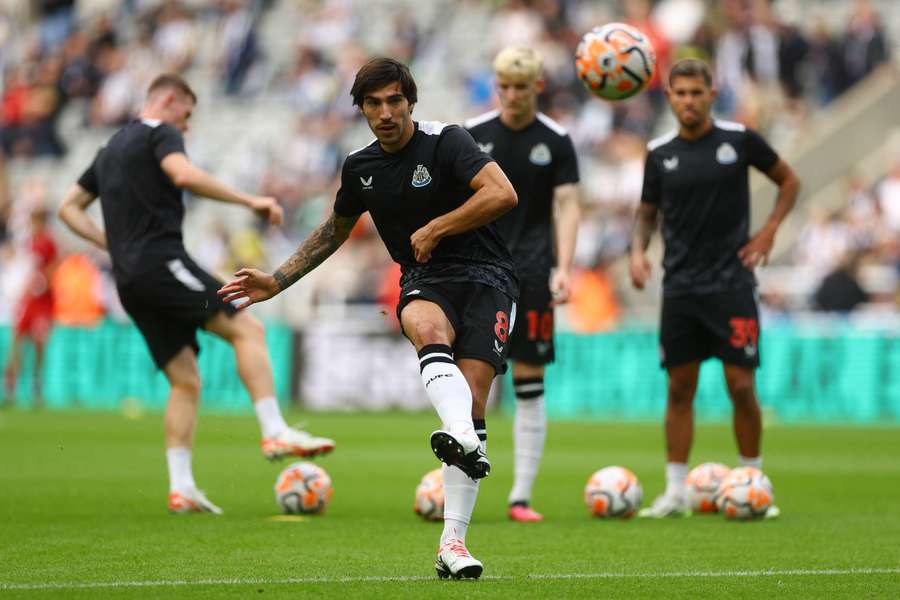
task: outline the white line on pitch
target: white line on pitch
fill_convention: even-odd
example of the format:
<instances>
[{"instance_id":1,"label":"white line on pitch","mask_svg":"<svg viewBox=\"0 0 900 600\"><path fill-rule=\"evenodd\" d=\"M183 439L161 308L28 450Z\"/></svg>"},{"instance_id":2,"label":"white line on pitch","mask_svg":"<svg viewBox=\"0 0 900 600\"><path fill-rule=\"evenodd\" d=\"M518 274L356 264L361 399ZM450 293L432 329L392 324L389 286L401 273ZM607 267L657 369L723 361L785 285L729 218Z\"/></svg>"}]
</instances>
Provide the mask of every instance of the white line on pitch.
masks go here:
<instances>
[{"instance_id":1,"label":"white line on pitch","mask_svg":"<svg viewBox=\"0 0 900 600\"><path fill-rule=\"evenodd\" d=\"M91 582L0 583L0 590L33 590L168 587L199 586L276 585L328 583L351 583L372 582L377 583L435 581L435 576L361 576L357 577L315 577L268 579L240 578L222 579L125 581ZM638 573L609 572L605 573L537 574L525 576L486 576L481 579L497 581L532 580L602 579L716 578L742 578L788 576L826 576L900 574L900 567L891 568L809 569L782 569L758 570Z\"/></svg>"}]
</instances>

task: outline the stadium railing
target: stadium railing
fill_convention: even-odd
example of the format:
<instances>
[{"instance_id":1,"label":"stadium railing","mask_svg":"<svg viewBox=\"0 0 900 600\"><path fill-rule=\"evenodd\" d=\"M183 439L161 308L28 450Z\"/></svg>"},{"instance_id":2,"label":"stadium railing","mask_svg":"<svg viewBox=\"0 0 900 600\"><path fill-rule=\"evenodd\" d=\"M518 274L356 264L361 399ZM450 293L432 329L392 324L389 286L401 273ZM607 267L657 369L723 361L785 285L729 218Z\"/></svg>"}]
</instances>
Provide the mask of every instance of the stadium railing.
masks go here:
<instances>
[{"instance_id":1,"label":"stadium railing","mask_svg":"<svg viewBox=\"0 0 900 600\"><path fill-rule=\"evenodd\" d=\"M759 348L763 364L757 378L760 401L771 420L793 422L900 423L900 318L885 315L874 318L808 317L774 320L765 326ZM364 325L351 319L321 320L299 332L274 322L267 325L278 396L283 401L299 399L308 410L429 410L431 405L422 390L417 362L408 342L395 329L372 321ZM633 324L602 334L557 334L557 362L547 370L548 415L560 419L656 420L665 408L666 378L657 361L657 332L649 325ZM153 411L164 408L168 385L151 362L142 339L133 325L108 321L93 329L57 327L52 334L43 375L45 407L115 410L136 405ZM232 351L222 342L202 333L199 360L203 384L202 408L219 412L250 412L250 403L238 379ZM719 364L711 360L703 366L696 401L696 412L702 420L727 420L731 413ZM30 358L17 389L17 403L24 408L31 404ZM0 361L9 350L9 330L0 329ZM512 407L508 376L500 404L505 411Z\"/></svg>"}]
</instances>

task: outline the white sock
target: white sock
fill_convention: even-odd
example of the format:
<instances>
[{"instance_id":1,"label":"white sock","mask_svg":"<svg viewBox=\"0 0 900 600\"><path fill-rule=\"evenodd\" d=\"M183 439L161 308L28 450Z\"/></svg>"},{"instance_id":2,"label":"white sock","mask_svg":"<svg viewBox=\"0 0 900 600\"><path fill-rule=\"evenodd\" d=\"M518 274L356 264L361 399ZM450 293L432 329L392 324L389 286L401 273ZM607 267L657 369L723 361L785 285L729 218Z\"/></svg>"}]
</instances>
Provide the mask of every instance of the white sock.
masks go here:
<instances>
[{"instance_id":1,"label":"white sock","mask_svg":"<svg viewBox=\"0 0 900 600\"><path fill-rule=\"evenodd\" d=\"M666 487L665 494L683 494L685 490L685 481L688 471L688 467L687 463L681 463L669 462L666 466Z\"/></svg>"},{"instance_id":2,"label":"white sock","mask_svg":"<svg viewBox=\"0 0 900 600\"><path fill-rule=\"evenodd\" d=\"M274 437L278 435L288 428L288 426L281 413L279 405L275 397L267 397L259 400L254 403L254 407L263 437L268 438Z\"/></svg>"},{"instance_id":3,"label":"white sock","mask_svg":"<svg viewBox=\"0 0 900 600\"><path fill-rule=\"evenodd\" d=\"M433 343L422 348L419 353L421 377L427 393L443 425L449 432L456 433L473 430L472 413L472 395L468 383L453 360L450 346Z\"/></svg>"},{"instance_id":4,"label":"white sock","mask_svg":"<svg viewBox=\"0 0 900 600\"><path fill-rule=\"evenodd\" d=\"M547 426L545 410L543 379L536 378L515 380L514 385L517 400L514 421L514 482L508 498L509 503L522 502L530 503L533 485L542 457L545 443Z\"/></svg>"},{"instance_id":5,"label":"white sock","mask_svg":"<svg viewBox=\"0 0 900 600\"><path fill-rule=\"evenodd\" d=\"M762 470L763 459L761 455L755 457L751 457L739 456L739 465L742 466L753 467Z\"/></svg>"},{"instance_id":6,"label":"white sock","mask_svg":"<svg viewBox=\"0 0 900 600\"><path fill-rule=\"evenodd\" d=\"M167 448L166 454L170 483L170 492L175 491L185 491L196 488L191 466L192 452L190 448Z\"/></svg>"}]
</instances>

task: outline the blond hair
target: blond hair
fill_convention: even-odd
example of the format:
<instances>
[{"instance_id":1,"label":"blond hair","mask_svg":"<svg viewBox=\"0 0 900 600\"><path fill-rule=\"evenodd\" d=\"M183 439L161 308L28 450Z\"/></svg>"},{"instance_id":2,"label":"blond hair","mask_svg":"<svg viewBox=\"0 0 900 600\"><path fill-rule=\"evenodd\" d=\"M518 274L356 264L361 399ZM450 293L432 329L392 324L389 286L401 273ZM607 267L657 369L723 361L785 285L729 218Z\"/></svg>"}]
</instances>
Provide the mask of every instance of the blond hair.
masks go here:
<instances>
[{"instance_id":1,"label":"blond hair","mask_svg":"<svg viewBox=\"0 0 900 600\"><path fill-rule=\"evenodd\" d=\"M503 49L496 57L493 63L493 67L495 74L506 77L525 80L535 80L540 78L542 73L542 58L539 52L533 48L513 46Z\"/></svg>"}]
</instances>

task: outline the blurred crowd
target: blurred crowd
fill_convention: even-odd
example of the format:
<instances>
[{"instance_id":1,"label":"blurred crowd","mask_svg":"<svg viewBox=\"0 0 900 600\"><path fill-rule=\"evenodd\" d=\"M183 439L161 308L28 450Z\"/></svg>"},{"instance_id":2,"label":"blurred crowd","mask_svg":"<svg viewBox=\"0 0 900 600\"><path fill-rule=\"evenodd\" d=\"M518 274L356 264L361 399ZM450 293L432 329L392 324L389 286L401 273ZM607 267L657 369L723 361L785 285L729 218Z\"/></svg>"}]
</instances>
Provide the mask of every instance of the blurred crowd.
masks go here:
<instances>
[{"instance_id":1,"label":"blurred crowd","mask_svg":"<svg viewBox=\"0 0 900 600\"><path fill-rule=\"evenodd\" d=\"M234 183L278 197L286 207L287 227L270 231L251 217L211 210L188 198L186 242L201 263L224 277L239 265L273 267L330 211L343 157L372 138L351 104L348 93L356 70L371 54L389 54L410 64L421 88L417 118L458 122L495 107L490 64L494 53L510 44L536 46L544 56L547 87L540 108L570 131L579 154L585 215L578 239L576 294L567 319L576 330L595 331L614 326L631 308L620 261L627 248L634 207L639 200L646 140L674 125L666 107L661 77L679 57L701 57L714 64L719 91L716 114L758 128L780 149L789 148L813 116L891 57L886 21L870 0L818 2L814 12L805 0L625 0L603 3L584 0L437 0L430 2L371 0L0 0L0 67L4 76L0 106L0 307L0 322L13 304L29 212L39 205L55 207L58 191L75 179L101 141L135 113L149 79L162 70L181 72L202 92L197 114L217 115L195 123L187 149L206 168ZM789 263L809 274L809 284L800 301L770 293L766 299L786 309L836 306L818 298L830 275L841 272L859 285L861 268L880 266L872 294L860 284L862 303L896 303L900 201L900 155L881 181L851 181L845 206L832 212L811 211ZM615 105L590 99L573 73L572 54L587 25L627 21L651 36L660 68L647 93ZM349 244L292 297L274 309L291 320L308 317L315 307L393 301L398 275L367 219L362 221ZM63 235L63 257L78 255L78 274L90 269L97 309L84 314L121 314L108 281L106 257ZM50 171L66 181L17 176L37 160L63 165ZM269 124L264 141L250 140L251 123Z\"/></svg>"}]
</instances>

